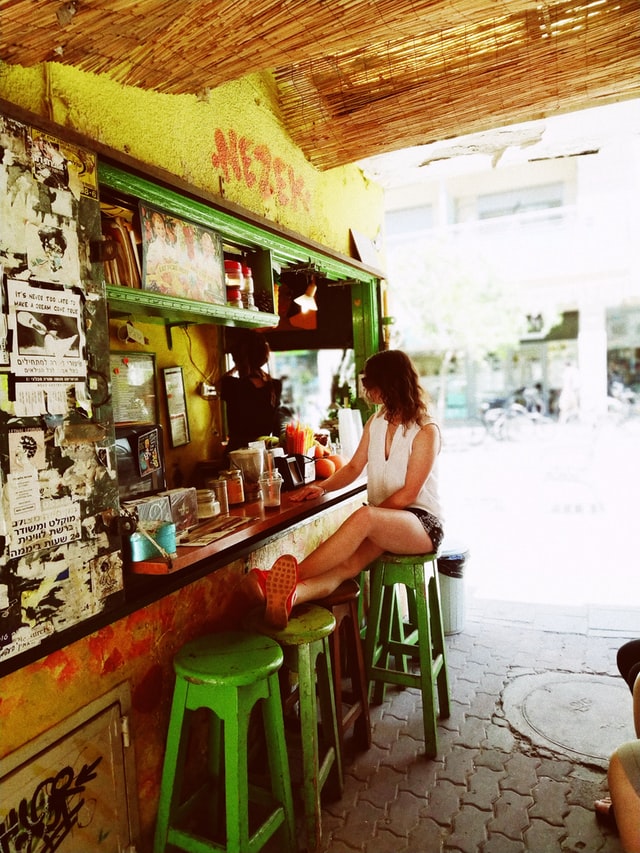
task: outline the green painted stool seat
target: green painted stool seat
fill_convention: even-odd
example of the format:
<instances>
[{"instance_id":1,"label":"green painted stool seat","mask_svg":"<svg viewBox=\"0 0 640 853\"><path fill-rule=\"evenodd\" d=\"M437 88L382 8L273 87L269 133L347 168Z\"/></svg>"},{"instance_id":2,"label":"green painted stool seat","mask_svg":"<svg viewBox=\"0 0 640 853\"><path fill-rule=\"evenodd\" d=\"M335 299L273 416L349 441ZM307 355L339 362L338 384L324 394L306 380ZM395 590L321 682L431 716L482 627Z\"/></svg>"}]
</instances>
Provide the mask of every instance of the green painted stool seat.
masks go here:
<instances>
[{"instance_id":1,"label":"green painted stool seat","mask_svg":"<svg viewBox=\"0 0 640 853\"><path fill-rule=\"evenodd\" d=\"M177 849L197 853L257 853L279 829L283 850L295 852L295 822L278 674L283 662L283 653L279 644L265 636L233 631L202 637L184 645L173 660L176 679L165 753L154 845L154 853ZM248 739L250 716L259 702L262 710L269 768L270 788L250 782L248 764ZM199 709L209 709L208 767L205 780L190 779L187 755L193 713Z\"/></svg>"},{"instance_id":2,"label":"green painted stool seat","mask_svg":"<svg viewBox=\"0 0 640 853\"><path fill-rule=\"evenodd\" d=\"M344 737L348 730L353 728L353 741L360 749L368 749L371 745L371 729L368 696L368 683L366 675L360 625L360 586L355 579L348 579L339 585L335 591L328 596L314 602L330 611L336 619L336 628L330 638L332 657L333 676L340 735L344 755ZM343 695L343 676L350 681L350 695Z\"/></svg>"},{"instance_id":3,"label":"green painted stool seat","mask_svg":"<svg viewBox=\"0 0 640 853\"><path fill-rule=\"evenodd\" d=\"M417 688L421 691L426 756L433 757L437 756L437 708L442 718L450 716L449 688L444 634L438 584L437 555L433 553L417 555L399 555L384 553L371 566L371 600L365 638L365 663L369 681L374 684L373 703L382 703L386 684ZM409 618L402 618L398 597L398 586L403 586L406 592ZM410 671L410 660L418 660L419 672Z\"/></svg>"},{"instance_id":4,"label":"green painted stool seat","mask_svg":"<svg viewBox=\"0 0 640 853\"><path fill-rule=\"evenodd\" d=\"M336 620L328 610L313 604L303 604L294 608L286 628L278 630L265 623L262 610L251 612L243 624L247 630L266 635L280 644L284 653L285 666L298 675L299 725L302 749L302 793L304 812L306 844L309 850L316 850L322 839L321 806L321 791L328 781L334 796L341 797L343 789L342 753L338 725L333 684L329 638L336 626ZM321 745L318 721L318 703L320 708L322 739Z\"/></svg>"}]
</instances>

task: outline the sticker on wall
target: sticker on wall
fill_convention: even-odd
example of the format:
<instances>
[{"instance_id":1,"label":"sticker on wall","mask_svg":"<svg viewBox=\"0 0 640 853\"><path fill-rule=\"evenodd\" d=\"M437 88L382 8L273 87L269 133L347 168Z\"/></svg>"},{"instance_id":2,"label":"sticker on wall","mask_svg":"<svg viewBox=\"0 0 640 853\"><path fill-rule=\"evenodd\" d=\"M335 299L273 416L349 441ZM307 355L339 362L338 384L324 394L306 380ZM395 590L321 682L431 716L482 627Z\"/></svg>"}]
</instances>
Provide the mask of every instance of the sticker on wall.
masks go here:
<instances>
[{"instance_id":1,"label":"sticker on wall","mask_svg":"<svg viewBox=\"0 0 640 853\"><path fill-rule=\"evenodd\" d=\"M91 586L93 591L98 598L102 600L123 588L123 566L120 552L114 552L97 557L91 563Z\"/></svg>"}]
</instances>

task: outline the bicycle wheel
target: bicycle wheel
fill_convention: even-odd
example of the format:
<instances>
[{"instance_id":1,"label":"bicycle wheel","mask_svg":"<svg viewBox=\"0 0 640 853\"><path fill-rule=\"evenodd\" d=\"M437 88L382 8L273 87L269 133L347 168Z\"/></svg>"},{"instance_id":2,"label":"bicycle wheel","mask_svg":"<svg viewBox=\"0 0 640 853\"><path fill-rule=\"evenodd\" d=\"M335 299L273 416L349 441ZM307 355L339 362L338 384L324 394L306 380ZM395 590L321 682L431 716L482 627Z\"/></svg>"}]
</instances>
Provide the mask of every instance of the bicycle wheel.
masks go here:
<instances>
[{"instance_id":1,"label":"bicycle wheel","mask_svg":"<svg viewBox=\"0 0 640 853\"><path fill-rule=\"evenodd\" d=\"M511 441L523 440L531 436L534 428L534 425L526 409L514 409L509 411L508 416L505 422L505 437Z\"/></svg>"}]
</instances>

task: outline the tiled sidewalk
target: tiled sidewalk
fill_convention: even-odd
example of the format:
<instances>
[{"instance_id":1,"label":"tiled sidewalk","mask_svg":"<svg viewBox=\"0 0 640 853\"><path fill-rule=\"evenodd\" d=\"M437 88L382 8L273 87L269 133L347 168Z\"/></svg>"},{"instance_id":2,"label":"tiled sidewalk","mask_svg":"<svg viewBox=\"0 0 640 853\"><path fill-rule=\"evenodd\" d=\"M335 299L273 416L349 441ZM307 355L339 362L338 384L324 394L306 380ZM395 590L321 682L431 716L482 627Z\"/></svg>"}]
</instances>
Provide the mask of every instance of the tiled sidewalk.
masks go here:
<instances>
[{"instance_id":1,"label":"tiled sidewalk","mask_svg":"<svg viewBox=\"0 0 640 853\"><path fill-rule=\"evenodd\" d=\"M440 754L436 760L427 760L422 753L422 724L419 693L413 689L402 691L389 690L384 705L372 709L374 743L368 752L347 757L344 795L339 802L325 804L323 853L382 853L458 851L462 853L552 853L556 851L619 853L621 848L615 831L595 820L592 801L606 790L606 770L578 756L572 758L537 745L514 729L506 717L501 702L504 688L519 675L552 672L616 675L615 653L624 640L638 634L630 626L640 626L640 612L612 614L589 607L564 617L566 608L522 607L484 601L470 606L463 632L447 638L452 704L452 716L439 724Z\"/></svg>"}]
</instances>

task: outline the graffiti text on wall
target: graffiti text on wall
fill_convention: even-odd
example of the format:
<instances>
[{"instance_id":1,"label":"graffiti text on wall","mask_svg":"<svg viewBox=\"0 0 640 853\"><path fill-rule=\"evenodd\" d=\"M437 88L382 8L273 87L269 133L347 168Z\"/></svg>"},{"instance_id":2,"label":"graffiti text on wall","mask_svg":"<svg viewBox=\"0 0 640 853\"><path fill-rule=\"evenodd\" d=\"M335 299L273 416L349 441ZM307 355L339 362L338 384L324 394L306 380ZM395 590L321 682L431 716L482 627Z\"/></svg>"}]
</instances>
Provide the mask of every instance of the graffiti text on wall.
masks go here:
<instances>
[{"instance_id":1,"label":"graffiti text on wall","mask_svg":"<svg viewBox=\"0 0 640 853\"><path fill-rule=\"evenodd\" d=\"M100 755L95 761L88 765L84 764L76 775L72 766L63 767L55 776L49 777L38 784L30 799L24 797L16 808L10 808L7 815L0 824L0 853L54 853L74 827L80 825L79 815L85 803L84 793L87 783L97 777L96 768L102 759Z\"/></svg>"},{"instance_id":2,"label":"graffiti text on wall","mask_svg":"<svg viewBox=\"0 0 640 853\"><path fill-rule=\"evenodd\" d=\"M226 133L218 127L214 134L214 150L211 156L212 165L221 172L227 182L232 176L239 181L243 181L249 189L257 188L262 198L266 200L274 197L279 206L307 212L311 210L310 194L302 177L296 175L294 169L278 156L273 156L268 146L263 144L254 145L246 136L239 136L232 128Z\"/></svg>"}]
</instances>

